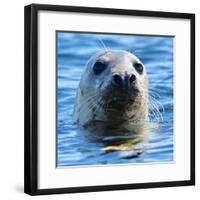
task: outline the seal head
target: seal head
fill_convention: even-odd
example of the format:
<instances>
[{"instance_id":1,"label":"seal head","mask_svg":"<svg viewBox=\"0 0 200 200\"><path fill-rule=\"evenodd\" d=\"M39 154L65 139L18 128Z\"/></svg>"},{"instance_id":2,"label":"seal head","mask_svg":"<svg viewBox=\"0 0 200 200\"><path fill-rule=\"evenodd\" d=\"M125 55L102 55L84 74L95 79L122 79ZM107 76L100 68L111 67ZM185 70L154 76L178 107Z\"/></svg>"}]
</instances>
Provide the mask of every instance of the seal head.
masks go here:
<instances>
[{"instance_id":1,"label":"seal head","mask_svg":"<svg viewBox=\"0 0 200 200\"><path fill-rule=\"evenodd\" d=\"M110 51L104 51L97 54L90 58L82 75L77 92L73 117L74 122L83 125L99 121L110 124L120 124L125 122L148 121L148 81L145 68L142 62L132 53L125 51Z\"/></svg>"}]
</instances>

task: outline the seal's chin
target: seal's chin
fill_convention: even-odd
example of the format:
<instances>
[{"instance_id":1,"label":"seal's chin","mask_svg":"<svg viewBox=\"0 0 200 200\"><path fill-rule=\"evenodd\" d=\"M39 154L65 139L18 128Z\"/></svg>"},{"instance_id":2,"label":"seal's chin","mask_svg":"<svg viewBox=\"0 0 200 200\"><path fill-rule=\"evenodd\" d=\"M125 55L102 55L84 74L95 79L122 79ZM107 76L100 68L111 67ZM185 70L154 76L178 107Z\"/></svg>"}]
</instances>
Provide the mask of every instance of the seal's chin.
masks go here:
<instances>
[{"instance_id":1,"label":"seal's chin","mask_svg":"<svg viewBox=\"0 0 200 200\"><path fill-rule=\"evenodd\" d=\"M136 101L137 96L139 95L139 91L136 87L128 88L120 88L112 87L113 86L109 87L102 93L104 93L103 97L104 105L103 107L104 113L109 119L117 120L126 120L131 116L127 116L127 114L133 108Z\"/></svg>"}]
</instances>

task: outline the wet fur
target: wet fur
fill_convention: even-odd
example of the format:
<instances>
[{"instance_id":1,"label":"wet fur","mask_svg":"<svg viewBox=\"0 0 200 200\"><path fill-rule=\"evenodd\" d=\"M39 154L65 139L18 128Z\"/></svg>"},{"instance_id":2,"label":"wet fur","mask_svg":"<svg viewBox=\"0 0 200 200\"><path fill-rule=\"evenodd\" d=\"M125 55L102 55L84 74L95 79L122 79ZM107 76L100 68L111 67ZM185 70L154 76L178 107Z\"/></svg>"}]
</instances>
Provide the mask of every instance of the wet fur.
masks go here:
<instances>
[{"instance_id":1,"label":"wet fur","mask_svg":"<svg viewBox=\"0 0 200 200\"><path fill-rule=\"evenodd\" d=\"M89 60L83 73L78 87L74 109L73 119L75 123L83 126L89 124L99 121L109 124L121 124L127 122L149 121L149 101L148 82L147 75L145 69L142 75L138 74L133 67L131 69L130 62L141 62L136 56L128 52L124 51L104 51L99 53L94 56ZM110 83L110 77L116 73L133 73L137 76L136 83L128 90L124 90L121 88L113 88ZM99 76L94 75L92 68L94 64L99 58L107 59L110 63L109 69L103 73Z\"/></svg>"}]
</instances>

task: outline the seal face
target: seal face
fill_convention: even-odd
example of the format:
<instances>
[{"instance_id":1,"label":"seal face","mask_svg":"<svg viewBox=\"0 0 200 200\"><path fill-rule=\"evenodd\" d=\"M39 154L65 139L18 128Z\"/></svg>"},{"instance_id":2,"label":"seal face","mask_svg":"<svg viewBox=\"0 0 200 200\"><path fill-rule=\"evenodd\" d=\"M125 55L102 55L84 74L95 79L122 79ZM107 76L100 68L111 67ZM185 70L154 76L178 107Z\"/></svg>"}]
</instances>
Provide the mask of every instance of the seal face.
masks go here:
<instances>
[{"instance_id":1,"label":"seal face","mask_svg":"<svg viewBox=\"0 0 200 200\"><path fill-rule=\"evenodd\" d=\"M125 51L116 51L111 50L107 51L104 51L97 54L90 58L82 75L77 92L73 116L74 122L83 125L89 124L98 121L110 124L120 124L126 122L148 121L148 81L146 71L144 65L136 56L129 52Z\"/></svg>"}]
</instances>

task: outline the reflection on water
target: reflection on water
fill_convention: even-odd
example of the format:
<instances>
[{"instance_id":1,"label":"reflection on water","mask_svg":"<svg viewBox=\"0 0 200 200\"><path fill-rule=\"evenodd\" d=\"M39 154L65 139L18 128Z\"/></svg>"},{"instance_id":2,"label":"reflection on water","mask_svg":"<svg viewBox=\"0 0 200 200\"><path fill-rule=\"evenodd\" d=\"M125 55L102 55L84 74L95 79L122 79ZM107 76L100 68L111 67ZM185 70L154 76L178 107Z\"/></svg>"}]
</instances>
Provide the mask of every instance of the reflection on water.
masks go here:
<instances>
[{"instance_id":1,"label":"reflection on water","mask_svg":"<svg viewBox=\"0 0 200 200\"><path fill-rule=\"evenodd\" d=\"M166 162L173 161L173 37L163 37L112 35L83 34L74 33L60 32L57 34L58 66L57 64L58 76L57 101L57 167L66 166L92 165L113 164L136 163L143 163ZM99 42L101 38L108 48L113 49L129 50L134 52L145 64L149 79L151 98L151 102L157 102L157 111L150 113L151 120L157 122L162 119L162 122L156 123L144 123L142 127L135 124L125 124L119 127L115 126L108 126L99 122L87 127L78 127L73 124L72 117L73 109L77 87L86 62L89 58L101 48Z\"/></svg>"}]
</instances>

